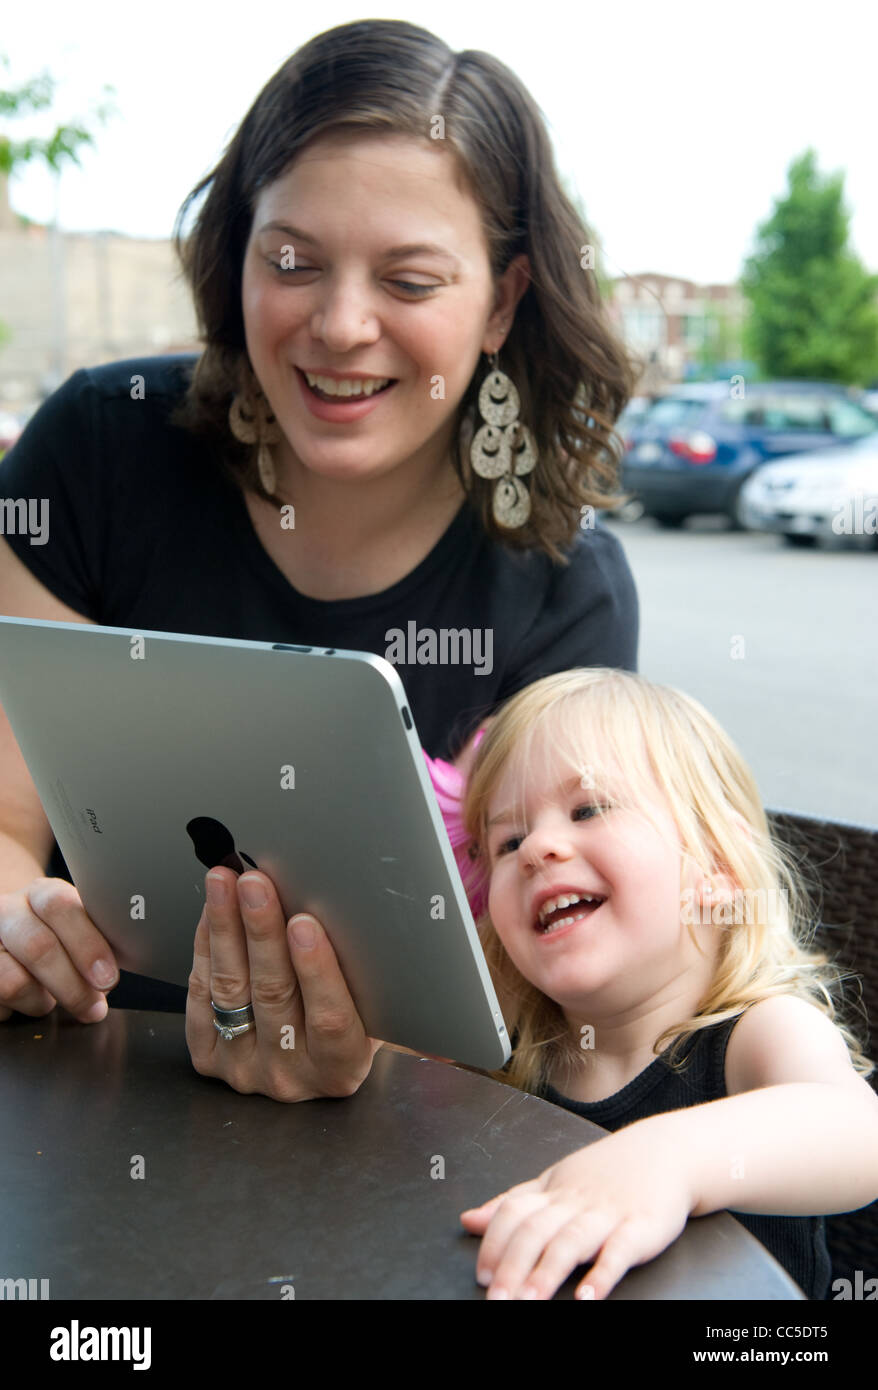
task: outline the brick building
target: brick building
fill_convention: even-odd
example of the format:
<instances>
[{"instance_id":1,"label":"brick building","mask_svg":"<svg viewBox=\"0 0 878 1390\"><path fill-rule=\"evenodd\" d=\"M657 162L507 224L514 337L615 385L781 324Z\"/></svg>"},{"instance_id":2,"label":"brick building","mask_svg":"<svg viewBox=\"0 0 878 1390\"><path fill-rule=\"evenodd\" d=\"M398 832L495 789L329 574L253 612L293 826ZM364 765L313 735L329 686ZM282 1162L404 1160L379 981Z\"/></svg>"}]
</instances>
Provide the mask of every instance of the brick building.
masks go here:
<instances>
[{"instance_id":1,"label":"brick building","mask_svg":"<svg viewBox=\"0 0 878 1390\"><path fill-rule=\"evenodd\" d=\"M720 361L741 358L741 329L744 313L744 302L737 286L717 284L700 286L691 281L651 272L611 280L612 290L609 312L627 344L650 363L640 385L645 391L684 379L688 369L698 366L704 349L711 350Z\"/></svg>"},{"instance_id":2,"label":"brick building","mask_svg":"<svg viewBox=\"0 0 878 1390\"><path fill-rule=\"evenodd\" d=\"M170 240L138 239L111 232L72 233L26 221L10 208L7 177L0 177L0 407L26 412L79 367L146 354L197 349L195 317L189 294L181 280Z\"/></svg>"}]
</instances>

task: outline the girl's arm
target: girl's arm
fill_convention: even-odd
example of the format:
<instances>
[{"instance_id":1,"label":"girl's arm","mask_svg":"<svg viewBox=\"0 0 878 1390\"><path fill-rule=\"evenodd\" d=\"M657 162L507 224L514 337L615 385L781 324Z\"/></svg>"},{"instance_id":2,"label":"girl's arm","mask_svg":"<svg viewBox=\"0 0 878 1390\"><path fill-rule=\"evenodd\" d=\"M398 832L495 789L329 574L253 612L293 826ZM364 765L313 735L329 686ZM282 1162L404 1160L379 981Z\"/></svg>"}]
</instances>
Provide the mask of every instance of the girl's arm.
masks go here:
<instances>
[{"instance_id":1,"label":"girl's arm","mask_svg":"<svg viewBox=\"0 0 878 1390\"><path fill-rule=\"evenodd\" d=\"M809 1003L792 996L776 996L751 1007L735 1027L729 1041L726 1069L731 1094L725 1099L653 1117L629 1126L651 1145L662 1142L675 1146L690 1175L693 1217L724 1209L781 1215L826 1214L855 1210L878 1199L878 1096L852 1066L845 1043L832 1021Z\"/></svg>"},{"instance_id":2,"label":"girl's arm","mask_svg":"<svg viewBox=\"0 0 878 1390\"><path fill-rule=\"evenodd\" d=\"M852 1067L844 1040L830 1020L812 1005L788 995L753 1004L733 1028L726 1053L727 1098L636 1121L563 1159L530 1182L523 1183L460 1215L472 1235L483 1236L475 1272L491 1298L550 1298L577 1265L589 1265L576 1296L604 1299L631 1266L653 1259L680 1234L688 1218L723 1209L782 1215L817 1215L857 1209L878 1198L878 1098Z\"/></svg>"}]
</instances>

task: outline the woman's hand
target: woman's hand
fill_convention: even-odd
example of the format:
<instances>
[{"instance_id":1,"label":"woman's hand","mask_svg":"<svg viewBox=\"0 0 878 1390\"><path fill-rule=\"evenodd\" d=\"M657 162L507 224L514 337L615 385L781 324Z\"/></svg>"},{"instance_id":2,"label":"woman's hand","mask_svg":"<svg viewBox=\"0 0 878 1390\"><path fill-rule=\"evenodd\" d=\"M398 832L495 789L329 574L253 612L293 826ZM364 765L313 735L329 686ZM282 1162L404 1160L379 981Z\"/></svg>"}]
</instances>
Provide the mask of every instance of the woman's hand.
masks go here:
<instances>
[{"instance_id":1,"label":"woman's hand","mask_svg":"<svg viewBox=\"0 0 878 1390\"><path fill-rule=\"evenodd\" d=\"M321 925L302 913L286 921L274 886L266 874L250 871L239 877L230 869L214 868L206 877L207 901L196 931L194 957L187 1002L186 1037L195 1069L201 1074L219 1077L241 1093L261 1093L284 1102L353 1095L365 1079L381 1042L367 1037L331 945ZM214 1026L213 1000L220 1009L234 1010L251 1003L256 1027L227 1041ZM261 885L266 900L263 906L248 906L244 893ZM311 943L296 938L300 928L310 929ZM224 901L211 901L216 884L224 891Z\"/></svg>"},{"instance_id":2,"label":"woman's hand","mask_svg":"<svg viewBox=\"0 0 878 1390\"><path fill-rule=\"evenodd\" d=\"M104 993L118 983L118 970L112 949L85 911L78 890L64 879L42 877L34 880L22 891L0 895L0 1021L7 1021L13 1012L41 1018L59 1003L84 1024L102 1020L109 1010Z\"/></svg>"},{"instance_id":3,"label":"woman's hand","mask_svg":"<svg viewBox=\"0 0 878 1390\"><path fill-rule=\"evenodd\" d=\"M518 1185L477 1208L462 1213L461 1221L471 1234L483 1235L475 1273L479 1283L488 1286L488 1299L550 1299L578 1265L591 1266L576 1288L576 1297L603 1300L631 1267L652 1260L681 1234L694 1204L681 1155L662 1142L651 1143L646 1119L595 1142L546 1170L535 1180Z\"/></svg>"}]
</instances>

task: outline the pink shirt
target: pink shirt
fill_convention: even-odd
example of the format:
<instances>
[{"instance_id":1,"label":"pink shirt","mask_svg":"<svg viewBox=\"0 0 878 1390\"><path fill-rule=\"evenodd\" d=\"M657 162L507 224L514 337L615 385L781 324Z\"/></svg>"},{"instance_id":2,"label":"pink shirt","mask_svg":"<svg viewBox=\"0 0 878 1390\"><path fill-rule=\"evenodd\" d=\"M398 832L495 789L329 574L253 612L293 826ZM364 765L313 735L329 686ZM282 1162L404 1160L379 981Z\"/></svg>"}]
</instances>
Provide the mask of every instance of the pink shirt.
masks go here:
<instances>
[{"instance_id":1,"label":"pink shirt","mask_svg":"<svg viewBox=\"0 0 878 1390\"><path fill-rule=\"evenodd\" d=\"M465 777L454 765L441 759L433 759L422 749L446 829L458 866L474 918L478 919L487 909L487 893L481 881L481 877L468 853L470 840L464 828L461 815L461 807L465 786ZM473 742L473 751L477 748L484 735L485 730L480 730Z\"/></svg>"}]
</instances>

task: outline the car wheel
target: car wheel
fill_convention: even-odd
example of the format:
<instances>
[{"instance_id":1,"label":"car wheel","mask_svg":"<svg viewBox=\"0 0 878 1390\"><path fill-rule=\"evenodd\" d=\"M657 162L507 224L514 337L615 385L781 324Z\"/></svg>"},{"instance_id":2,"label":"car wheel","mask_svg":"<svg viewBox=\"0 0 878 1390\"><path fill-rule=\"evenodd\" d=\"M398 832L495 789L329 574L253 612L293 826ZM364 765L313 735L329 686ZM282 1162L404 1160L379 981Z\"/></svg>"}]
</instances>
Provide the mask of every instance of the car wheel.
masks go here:
<instances>
[{"instance_id":1,"label":"car wheel","mask_svg":"<svg viewBox=\"0 0 878 1390\"><path fill-rule=\"evenodd\" d=\"M622 521L631 522L638 520L644 515L644 506L638 499L634 498L612 512L607 514Z\"/></svg>"},{"instance_id":2,"label":"car wheel","mask_svg":"<svg viewBox=\"0 0 878 1390\"><path fill-rule=\"evenodd\" d=\"M750 529L743 517L741 501L742 482L730 500L726 514L729 521L729 530L743 532Z\"/></svg>"},{"instance_id":3,"label":"car wheel","mask_svg":"<svg viewBox=\"0 0 878 1390\"><path fill-rule=\"evenodd\" d=\"M664 512L654 512L650 514L660 527L671 529L681 527L686 518L687 514L672 513Z\"/></svg>"},{"instance_id":4,"label":"car wheel","mask_svg":"<svg viewBox=\"0 0 878 1390\"><path fill-rule=\"evenodd\" d=\"M783 533L783 538L786 543L791 546L800 548L815 547L818 538L814 535L801 533Z\"/></svg>"}]
</instances>

